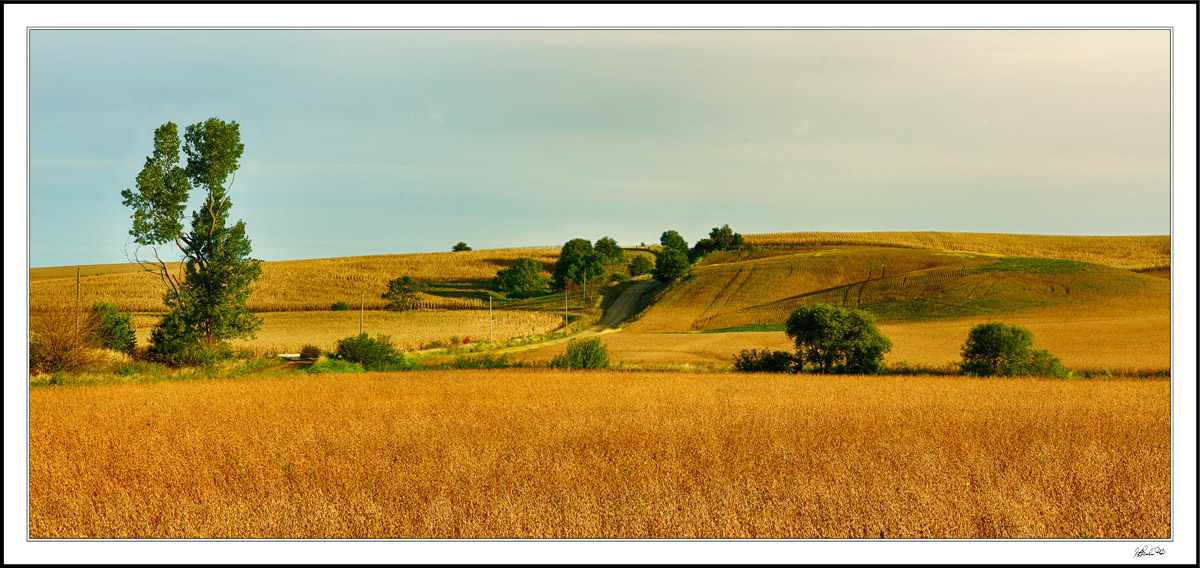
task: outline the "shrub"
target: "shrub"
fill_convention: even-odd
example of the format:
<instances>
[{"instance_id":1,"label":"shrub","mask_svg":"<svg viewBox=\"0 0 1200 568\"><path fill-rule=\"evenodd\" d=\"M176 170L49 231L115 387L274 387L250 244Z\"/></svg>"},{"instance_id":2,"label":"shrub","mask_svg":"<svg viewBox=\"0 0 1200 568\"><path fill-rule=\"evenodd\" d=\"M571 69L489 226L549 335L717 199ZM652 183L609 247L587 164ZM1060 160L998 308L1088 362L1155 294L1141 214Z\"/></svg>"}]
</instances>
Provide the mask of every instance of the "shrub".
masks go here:
<instances>
[{"instance_id":1,"label":"shrub","mask_svg":"<svg viewBox=\"0 0 1200 568\"><path fill-rule=\"evenodd\" d=\"M368 337L366 333L344 338L337 342L336 356L345 361L361 364L366 370L373 371L399 370L408 367L403 356L390 341L390 336L379 334L373 339Z\"/></svg>"},{"instance_id":2,"label":"shrub","mask_svg":"<svg viewBox=\"0 0 1200 568\"><path fill-rule=\"evenodd\" d=\"M350 305L346 302L340 300L333 303L331 307L331 311L348 311L352 309Z\"/></svg>"},{"instance_id":3,"label":"shrub","mask_svg":"<svg viewBox=\"0 0 1200 568\"><path fill-rule=\"evenodd\" d=\"M90 314L80 312L70 305L64 303L50 306L44 311L30 314L29 348L30 370L34 374L76 370L95 364L100 360L98 354L94 349L96 344L93 338L98 325L97 319Z\"/></svg>"},{"instance_id":4,"label":"shrub","mask_svg":"<svg viewBox=\"0 0 1200 568\"><path fill-rule=\"evenodd\" d=\"M870 313L860 310L851 310L823 303L814 303L800 308L791 314L785 323L785 332L795 343L797 351L798 371L805 362L811 364L818 373L878 374L883 370L882 355L891 349L892 343L879 332Z\"/></svg>"},{"instance_id":5,"label":"shrub","mask_svg":"<svg viewBox=\"0 0 1200 568\"><path fill-rule=\"evenodd\" d=\"M763 350L750 349L742 351L734 357L734 370L742 372L783 373L794 373L797 369L796 361L792 354L783 351Z\"/></svg>"},{"instance_id":6,"label":"shrub","mask_svg":"<svg viewBox=\"0 0 1200 568\"><path fill-rule=\"evenodd\" d=\"M654 273L654 277L660 281L667 282L683 276L686 274L690 264L687 254L676 249L672 248L666 248L659 255L655 264Z\"/></svg>"},{"instance_id":7,"label":"shrub","mask_svg":"<svg viewBox=\"0 0 1200 568\"><path fill-rule=\"evenodd\" d=\"M132 317L129 313L121 314L116 305L101 301L93 305L91 316L95 321L96 329L88 339L102 347L119 351L130 352L136 348L136 337L132 328Z\"/></svg>"},{"instance_id":8,"label":"shrub","mask_svg":"<svg viewBox=\"0 0 1200 568\"><path fill-rule=\"evenodd\" d=\"M195 313L189 310L177 309L164 315L151 333L150 345L147 349L147 356L150 360L163 363L173 367L202 365L207 366L232 357L233 352L227 342L216 340L206 341L195 322L187 322Z\"/></svg>"},{"instance_id":9,"label":"shrub","mask_svg":"<svg viewBox=\"0 0 1200 568\"><path fill-rule=\"evenodd\" d=\"M321 353L320 349L316 346L311 344L306 344L301 348L300 353L300 357L304 359L315 359L319 358Z\"/></svg>"},{"instance_id":10,"label":"shrub","mask_svg":"<svg viewBox=\"0 0 1200 568\"><path fill-rule=\"evenodd\" d=\"M605 258L608 264L621 264L624 260L624 252L614 239L605 236L595 242L593 250Z\"/></svg>"},{"instance_id":11,"label":"shrub","mask_svg":"<svg viewBox=\"0 0 1200 568\"><path fill-rule=\"evenodd\" d=\"M553 368L578 369L604 369L609 367L610 363L606 346L601 342L600 338L592 338L588 339L575 339L568 342L566 353L554 357L549 365Z\"/></svg>"},{"instance_id":12,"label":"shrub","mask_svg":"<svg viewBox=\"0 0 1200 568\"><path fill-rule=\"evenodd\" d=\"M465 243L460 241L452 247L452 252L459 252L470 251L473 249Z\"/></svg>"},{"instance_id":13,"label":"shrub","mask_svg":"<svg viewBox=\"0 0 1200 568\"><path fill-rule=\"evenodd\" d=\"M322 373L359 373L364 372L363 366L357 363L332 358L313 364L302 371L309 374Z\"/></svg>"},{"instance_id":14,"label":"shrub","mask_svg":"<svg viewBox=\"0 0 1200 568\"><path fill-rule=\"evenodd\" d=\"M1007 376L1030 375L1061 377L1068 374L1057 357L1044 350L1032 350L1033 333L1025 327L995 322L976 325L969 333L967 340L962 349L963 360L960 366L963 372L970 375L985 376Z\"/></svg>"},{"instance_id":15,"label":"shrub","mask_svg":"<svg viewBox=\"0 0 1200 568\"><path fill-rule=\"evenodd\" d=\"M628 268L630 275L635 277L638 276L652 273L654 269L654 262L648 257L639 253L629 263Z\"/></svg>"},{"instance_id":16,"label":"shrub","mask_svg":"<svg viewBox=\"0 0 1200 568\"><path fill-rule=\"evenodd\" d=\"M425 283L408 276L404 276L389 281L387 291L381 295L381 299L387 300L387 309L395 311L406 311L415 307L417 299L417 293L425 289Z\"/></svg>"}]
</instances>

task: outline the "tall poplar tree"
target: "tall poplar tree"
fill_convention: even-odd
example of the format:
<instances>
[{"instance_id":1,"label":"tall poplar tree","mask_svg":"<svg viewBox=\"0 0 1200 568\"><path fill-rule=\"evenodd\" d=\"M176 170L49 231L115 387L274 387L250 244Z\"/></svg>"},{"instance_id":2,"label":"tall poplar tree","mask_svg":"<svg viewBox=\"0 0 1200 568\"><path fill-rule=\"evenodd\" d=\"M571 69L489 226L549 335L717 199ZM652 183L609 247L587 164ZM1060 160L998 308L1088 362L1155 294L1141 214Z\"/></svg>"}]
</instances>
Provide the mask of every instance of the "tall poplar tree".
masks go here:
<instances>
[{"instance_id":1,"label":"tall poplar tree","mask_svg":"<svg viewBox=\"0 0 1200 568\"><path fill-rule=\"evenodd\" d=\"M149 247L154 259L142 258L136 251L132 260L151 272L157 272L167 286L164 302L170 310L152 332L149 351L155 358L173 364L205 363L230 354L226 339L253 335L262 321L244 306L261 271L260 261L250 258L251 248L243 220L229 225L230 194L243 150L238 123L213 118L188 126L181 145L176 124L168 122L154 132L154 150L136 179L137 191L122 190L123 205L133 208L131 235L139 247ZM185 233L184 218L187 201L193 189L199 189L204 197L199 209L191 213L190 227ZM160 246L179 250L174 259L165 259ZM181 161L180 148L186 156L186 163Z\"/></svg>"}]
</instances>

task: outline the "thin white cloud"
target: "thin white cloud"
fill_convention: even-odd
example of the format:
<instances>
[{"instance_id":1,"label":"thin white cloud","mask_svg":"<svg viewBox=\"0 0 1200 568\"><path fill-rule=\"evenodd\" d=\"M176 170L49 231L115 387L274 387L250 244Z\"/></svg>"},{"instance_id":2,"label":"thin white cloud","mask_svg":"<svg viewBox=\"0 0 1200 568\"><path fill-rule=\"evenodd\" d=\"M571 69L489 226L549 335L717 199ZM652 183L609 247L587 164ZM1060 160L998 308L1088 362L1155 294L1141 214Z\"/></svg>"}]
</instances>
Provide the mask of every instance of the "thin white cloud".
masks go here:
<instances>
[{"instance_id":1,"label":"thin white cloud","mask_svg":"<svg viewBox=\"0 0 1200 568\"><path fill-rule=\"evenodd\" d=\"M436 122L440 124L445 124L445 118L444 113L438 111L431 111L427 111L427 118L432 121Z\"/></svg>"}]
</instances>

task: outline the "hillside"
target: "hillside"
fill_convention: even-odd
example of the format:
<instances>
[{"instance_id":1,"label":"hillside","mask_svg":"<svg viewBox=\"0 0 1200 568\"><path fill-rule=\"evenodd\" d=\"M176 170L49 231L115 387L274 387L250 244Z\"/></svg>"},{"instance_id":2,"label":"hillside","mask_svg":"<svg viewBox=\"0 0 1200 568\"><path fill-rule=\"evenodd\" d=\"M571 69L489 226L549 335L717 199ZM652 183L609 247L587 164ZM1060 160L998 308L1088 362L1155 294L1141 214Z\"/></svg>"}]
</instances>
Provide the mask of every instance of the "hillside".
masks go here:
<instances>
[{"instance_id":1,"label":"hillside","mask_svg":"<svg viewBox=\"0 0 1200 568\"><path fill-rule=\"evenodd\" d=\"M1169 269L1171 248L1170 235L1128 236L1067 236L923 231L925 232L808 232L753 234L745 235L746 244L759 247L786 247L820 245L864 245L887 246L933 250L971 252L1009 256L1033 257L1080 261L1138 271Z\"/></svg>"},{"instance_id":2,"label":"hillside","mask_svg":"<svg viewBox=\"0 0 1200 568\"><path fill-rule=\"evenodd\" d=\"M1115 307L1164 306L1169 314L1170 280L1102 265L1066 260L1007 257L965 252L944 252L893 247L842 246L812 246L747 254L721 253L707 258L628 329L639 332L711 330L744 327L748 329L780 329L784 319L800 305L821 301L870 311L882 322L909 322L985 316L1009 316L1035 309L1066 308L1085 310L1111 309Z\"/></svg>"}]
</instances>

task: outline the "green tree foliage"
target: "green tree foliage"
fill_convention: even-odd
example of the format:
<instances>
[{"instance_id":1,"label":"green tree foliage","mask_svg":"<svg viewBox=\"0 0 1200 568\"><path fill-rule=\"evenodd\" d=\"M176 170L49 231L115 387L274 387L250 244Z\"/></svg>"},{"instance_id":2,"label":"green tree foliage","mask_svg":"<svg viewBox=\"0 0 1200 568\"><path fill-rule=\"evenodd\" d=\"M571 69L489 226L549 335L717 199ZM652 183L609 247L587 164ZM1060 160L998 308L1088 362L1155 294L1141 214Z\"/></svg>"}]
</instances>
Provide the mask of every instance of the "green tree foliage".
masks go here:
<instances>
[{"instance_id":1,"label":"green tree foliage","mask_svg":"<svg viewBox=\"0 0 1200 568\"><path fill-rule=\"evenodd\" d=\"M345 301L340 300L334 302L331 306L331 311L348 311L353 308Z\"/></svg>"},{"instance_id":2,"label":"green tree foliage","mask_svg":"<svg viewBox=\"0 0 1200 568\"><path fill-rule=\"evenodd\" d=\"M127 313L120 313L116 305L101 301L93 304L91 317L95 320L96 327L89 339L104 348L127 352L133 351L136 346L136 337L132 328L132 315Z\"/></svg>"},{"instance_id":3,"label":"green tree foliage","mask_svg":"<svg viewBox=\"0 0 1200 568\"><path fill-rule=\"evenodd\" d=\"M963 372L971 375L986 376L1011 376L1026 375L1059 377L1066 376L1068 372L1062 365L1060 360L1045 350L1033 350L1033 333L1025 327L993 322L976 325L969 333L967 340L962 349L963 360L960 365Z\"/></svg>"},{"instance_id":4,"label":"green tree foliage","mask_svg":"<svg viewBox=\"0 0 1200 568\"><path fill-rule=\"evenodd\" d=\"M585 239L578 238L571 240L564 244L560 257L554 267L552 284L556 290L564 290L569 282L579 285L585 285L587 281L605 277L607 273L607 263L605 258L594 250L592 243Z\"/></svg>"},{"instance_id":5,"label":"green tree foliage","mask_svg":"<svg viewBox=\"0 0 1200 568\"><path fill-rule=\"evenodd\" d=\"M734 357L734 370L742 372L785 373L792 373L798 370L795 358L792 354L782 351L749 349L751 350L743 350Z\"/></svg>"},{"instance_id":6,"label":"green tree foliage","mask_svg":"<svg viewBox=\"0 0 1200 568\"><path fill-rule=\"evenodd\" d=\"M382 300L387 300L387 309L394 311L406 311L416 307L417 293L425 289L425 284L406 275L389 281L387 289L381 296Z\"/></svg>"},{"instance_id":7,"label":"green tree foliage","mask_svg":"<svg viewBox=\"0 0 1200 568\"><path fill-rule=\"evenodd\" d=\"M512 267L499 270L496 279L497 286L510 298L527 298L542 295L549 292L549 280L542 275L542 264L531 258L523 257L518 259Z\"/></svg>"},{"instance_id":8,"label":"green tree foliage","mask_svg":"<svg viewBox=\"0 0 1200 568\"><path fill-rule=\"evenodd\" d=\"M660 242L665 249L673 249L685 253L687 253L689 249L687 242L679 233L674 230L666 230L660 237Z\"/></svg>"},{"instance_id":9,"label":"green tree foliage","mask_svg":"<svg viewBox=\"0 0 1200 568\"><path fill-rule=\"evenodd\" d=\"M452 247L452 252L457 252L470 251L473 249L464 242L459 242Z\"/></svg>"},{"instance_id":10,"label":"green tree foliage","mask_svg":"<svg viewBox=\"0 0 1200 568\"><path fill-rule=\"evenodd\" d=\"M566 353L554 357L551 362L551 368L578 369L604 369L610 367L609 355L606 347L599 338L589 338L587 339L574 339L568 342Z\"/></svg>"},{"instance_id":11,"label":"green tree foliage","mask_svg":"<svg viewBox=\"0 0 1200 568\"><path fill-rule=\"evenodd\" d=\"M690 266L690 262L686 253L675 248L663 248L656 260L653 275L656 279L664 282L668 282L675 279L683 277L687 272Z\"/></svg>"},{"instance_id":12,"label":"green tree foliage","mask_svg":"<svg viewBox=\"0 0 1200 568\"><path fill-rule=\"evenodd\" d=\"M744 246L744 237L739 233L733 232L729 225L726 224L721 227L713 228L708 238L700 240L692 249L690 253L693 259L701 257L710 253L718 251L735 250Z\"/></svg>"},{"instance_id":13,"label":"green tree foliage","mask_svg":"<svg viewBox=\"0 0 1200 568\"><path fill-rule=\"evenodd\" d=\"M786 334L795 342L797 351L796 358L801 367L804 363L811 364L818 373L877 374L883 370L882 362L883 354L891 350L892 343L878 331L871 314L861 310L851 310L823 303L815 303L803 306L792 313L785 323Z\"/></svg>"},{"instance_id":14,"label":"green tree foliage","mask_svg":"<svg viewBox=\"0 0 1200 568\"><path fill-rule=\"evenodd\" d=\"M368 337L366 333L344 338L337 342L335 356L341 360L359 364L368 371L380 371L403 370L409 367L402 355L392 343L388 335L379 334L373 339Z\"/></svg>"},{"instance_id":15,"label":"green tree foliage","mask_svg":"<svg viewBox=\"0 0 1200 568\"><path fill-rule=\"evenodd\" d=\"M243 150L238 123L212 118L188 127L181 145L175 123L164 124L154 132L154 150L136 179L137 191L122 190L123 204L133 209L131 235L140 247L151 247L153 260L134 257L147 271L156 272L168 287L163 301L171 311L151 333L151 344L148 350L152 357L183 364L198 357L205 361L215 357L228 357L232 352L224 340L253 335L262 322L245 307L251 285L261 275L260 261L250 258L251 248L243 221L229 224L230 192ZM184 270L181 277L170 270L158 247L171 244L180 250ZM190 192L197 187L203 194L200 208L192 213L189 229L185 232L183 218ZM180 148L188 158L185 164L180 158Z\"/></svg>"},{"instance_id":16,"label":"green tree foliage","mask_svg":"<svg viewBox=\"0 0 1200 568\"><path fill-rule=\"evenodd\" d=\"M623 264L625 257L623 249L619 246L615 240L607 236L605 236L596 241L594 245L594 251L602 256L608 265Z\"/></svg>"},{"instance_id":17,"label":"green tree foliage","mask_svg":"<svg viewBox=\"0 0 1200 568\"><path fill-rule=\"evenodd\" d=\"M629 263L628 269L631 276L638 276L652 273L654 269L654 262L647 255L639 254L634 256Z\"/></svg>"}]
</instances>

